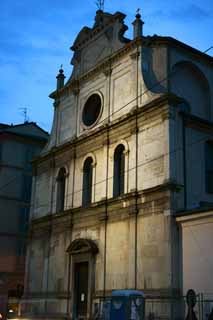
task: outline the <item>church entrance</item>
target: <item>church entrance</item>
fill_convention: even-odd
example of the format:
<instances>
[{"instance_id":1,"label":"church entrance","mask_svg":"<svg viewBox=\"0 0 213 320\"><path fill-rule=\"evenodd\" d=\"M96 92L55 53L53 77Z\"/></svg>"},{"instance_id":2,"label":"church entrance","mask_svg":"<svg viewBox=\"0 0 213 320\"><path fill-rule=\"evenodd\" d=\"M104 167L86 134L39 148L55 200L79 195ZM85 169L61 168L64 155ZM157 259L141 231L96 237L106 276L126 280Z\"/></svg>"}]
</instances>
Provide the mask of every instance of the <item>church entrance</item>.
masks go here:
<instances>
[{"instance_id":1,"label":"church entrance","mask_svg":"<svg viewBox=\"0 0 213 320\"><path fill-rule=\"evenodd\" d=\"M70 255L70 269L69 267L70 276L67 278L71 279L70 286L71 299L70 304L70 315L71 319L82 320L91 318L92 308L92 298L94 290L95 282L95 266L96 256L98 252L98 248L96 242L90 239L74 239L71 243L67 250Z\"/></svg>"},{"instance_id":2,"label":"church entrance","mask_svg":"<svg viewBox=\"0 0 213 320\"><path fill-rule=\"evenodd\" d=\"M88 293L88 262L83 262L79 263L76 263L74 269L75 278L74 281L75 281L74 290L75 298L74 298L76 310L76 318L78 319L85 318L87 314Z\"/></svg>"}]
</instances>

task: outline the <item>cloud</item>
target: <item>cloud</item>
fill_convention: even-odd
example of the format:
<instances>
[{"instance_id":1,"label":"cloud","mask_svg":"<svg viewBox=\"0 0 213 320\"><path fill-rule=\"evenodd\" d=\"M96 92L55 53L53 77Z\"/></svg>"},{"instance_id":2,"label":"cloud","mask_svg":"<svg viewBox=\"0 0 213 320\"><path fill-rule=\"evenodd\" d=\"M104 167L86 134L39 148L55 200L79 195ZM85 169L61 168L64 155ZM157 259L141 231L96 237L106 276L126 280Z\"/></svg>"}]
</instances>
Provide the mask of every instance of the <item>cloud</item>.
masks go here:
<instances>
[{"instance_id":1,"label":"cloud","mask_svg":"<svg viewBox=\"0 0 213 320\"><path fill-rule=\"evenodd\" d=\"M180 8L175 9L170 12L169 17L174 19L182 21L198 20L198 23L201 19L202 20L209 18L210 16L209 12L208 12L202 8L194 4L190 4L190 5Z\"/></svg>"},{"instance_id":2,"label":"cloud","mask_svg":"<svg viewBox=\"0 0 213 320\"><path fill-rule=\"evenodd\" d=\"M160 20L165 19L174 22L183 23L181 24L188 22L194 22L196 21L198 23L211 17L210 13L206 10L195 4L194 4L188 3L190 4L186 4L183 6L177 6L173 8L168 9L166 5L163 11L163 9L159 9L151 12L149 16L150 16L153 21L155 19Z\"/></svg>"}]
</instances>

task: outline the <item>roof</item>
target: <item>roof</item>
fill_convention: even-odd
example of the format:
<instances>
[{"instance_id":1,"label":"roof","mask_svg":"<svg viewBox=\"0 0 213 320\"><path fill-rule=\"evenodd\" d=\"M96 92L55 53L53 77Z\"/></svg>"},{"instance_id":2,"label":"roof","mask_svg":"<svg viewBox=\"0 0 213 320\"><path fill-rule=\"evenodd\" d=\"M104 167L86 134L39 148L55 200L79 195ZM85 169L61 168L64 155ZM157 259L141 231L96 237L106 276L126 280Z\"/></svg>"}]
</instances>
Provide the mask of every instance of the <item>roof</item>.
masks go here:
<instances>
[{"instance_id":1,"label":"roof","mask_svg":"<svg viewBox=\"0 0 213 320\"><path fill-rule=\"evenodd\" d=\"M40 127L34 122L25 122L25 123L14 125L9 125L1 123L0 124L0 134L5 134L5 133L32 139L33 140L39 140L45 142L47 141L49 136L48 132L47 132Z\"/></svg>"},{"instance_id":2,"label":"roof","mask_svg":"<svg viewBox=\"0 0 213 320\"><path fill-rule=\"evenodd\" d=\"M9 125L1 123L0 124L0 130L5 128L9 127Z\"/></svg>"},{"instance_id":3,"label":"roof","mask_svg":"<svg viewBox=\"0 0 213 320\"><path fill-rule=\"evenodd\" d=\"M164 44L172 46L176 48L178 47L182 49L184 49L191 52L193 54L198 55L203 58L207 60L209 62L213 63L213 57L212 57L206 53L199 50L195 48L172 37L166 36L162 36L155 35L151 36L147 36L142 38L146 41L146 45L148 45L150 42L150 45L157 44Z\"/></svg>"}]
</instances>

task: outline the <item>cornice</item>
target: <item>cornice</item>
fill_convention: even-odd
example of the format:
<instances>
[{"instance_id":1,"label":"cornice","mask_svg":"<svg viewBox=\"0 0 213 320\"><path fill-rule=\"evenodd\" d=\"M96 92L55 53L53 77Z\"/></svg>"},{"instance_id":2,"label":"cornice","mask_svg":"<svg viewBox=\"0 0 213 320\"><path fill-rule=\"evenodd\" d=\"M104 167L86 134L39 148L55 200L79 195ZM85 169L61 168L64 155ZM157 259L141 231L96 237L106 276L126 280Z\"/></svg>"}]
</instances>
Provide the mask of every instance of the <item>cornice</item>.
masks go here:
<instances>
[{"instance_id":1,"label":"cornice","mask_svg":"<svg viewBox=\"0 0 213 320\"><path fill-rule=\"evenodd\" d=\"M179 223L183 223L193 221L206 219L210 218L213 219L213 207L201 207L197 208L190 210L176 212L176 221Z\"/></svg>"},{"instance_id":2,"label":"cornice","mask_svg":"<svg viewBox=\"0 0 213 320\"><path fill-rule=\"evenodd\" d=\"M69 209L60 213L50 214L48 214L42 217L36 218L32 220L31 221L31 228L47 223L51 222L51 221L60 219L72 216L73 215L80 213L82 217L85 217L86 212L87 214L95 214L98 212L97 211L101 213L105 208L106 202L110 205L114 205L119 204L124 201L126 201L134 198L136 193L135 192L131 192L129 193L124 195L120 197L115 198L111 198L107 200L103 199L97 202L93 203L88 207L82 207L82 206Z\"/></svg>"},{"instance_id":3,"label":"cornice","mask_svg":"<svg viewBox=\"0 0 213 320\"><path fill-rule=\"evenodd\" d=\"M116 209L117 213L120 209L123 212L124 209L133 208L135 204L134 205L135 198L143 198L147 199L147 203L151 202L150 201L150 195L153 201L159 200L159 195L163 193L167 194L168 191L173 191L177 189L178 185L171 182L167 182L160 185L144 190L137 191L135 190L116 198L103 199L97 202L91 204L90 206L85 208L81 206L69 209L64 211L60 213L48 214L42 217L34 218L30 223L30 228L32 232L37 228L46 228L50 227L50 224L55 222L58 220L69 219L69 222L72 224L74 216L79 215L84 219L89 216L93 216L98 215L99 218L102 218L105 211L106 203L108 207L108 211L109 215ZM139 208L143 209L146 202L142 202L142 206L139 202Z\"/></svg>"},{"instance_id":4,"label":"cornice","mask_svg":"<svg viewBox=\"0 0 213 320\"><path fill-rule=\"evenodd\" d=\"M71 141L67 142L62 145L53 148L46 154L40 156L33 161L34 164L38 164L43 162L63 152L67 151L71 152L73 149L73 155L75 149L79 144L83 143L88 139L92 137L96 138L100 135L102 135L109 130L114 129L121 126L125 123L129 123L130 120L135 117L136 113L140 116L143 117L147 111L150 118L152 112L162 108L166 104L178 104L183 100L174 94L167 93L165 94L158 95L147 103L139 108L133 107L131 111L125 115L123 115L115 120L108 124L104 123L99 127L90 131L85 132L85 133L78 137L74 137ZM166 119L165 115L163 115L163 119ZM162 119L162 116L159 112L159 115ZM169 113L168 116L169 118Z\"/></svg>"},{"instance_id":5,"label":"cornice","mask_svg":"<svg viewBox=\"0 0 213 320\"><path fill-rule=\"evenodd\" d=\"M145 188L142 192L143 195L149 194L154 192L165 191L169 191L176 192L180 191L183 187L184 186L177 183L174 181L165 181L163 184L153 187L146 189Z\"/></svg>"},{"instance_id":6,"label":"cornice","mask_svg":"<svg viewBox=\"0 0 213 320\"><path fill-rule=\"evenodd\" d=\"M180 113L184 116L185 125L188 127L193 128L198 130L203 131L210 133L213 133L213 122L211 121L206 120L196 116L190 114L182 113L184 112Z\"/></svg>"},{"instance_id":7,"label":"cornice","mask_svg":"<svg viewBox=\"0 0 213 320\"><path fill-rule=\"evenodd\" d=\"M169 48L173 48L178 49L176 48L183 50L189 54L193 57L201 59L212 66L213 60L213 58L204 52L201 52L201 51L186 44L174 38L170 37L161 36L153 35L155 36L150 36L144 37L144 44L147 46L153 47L156 46L166 46Z\"/></svg>"}]
</instances>

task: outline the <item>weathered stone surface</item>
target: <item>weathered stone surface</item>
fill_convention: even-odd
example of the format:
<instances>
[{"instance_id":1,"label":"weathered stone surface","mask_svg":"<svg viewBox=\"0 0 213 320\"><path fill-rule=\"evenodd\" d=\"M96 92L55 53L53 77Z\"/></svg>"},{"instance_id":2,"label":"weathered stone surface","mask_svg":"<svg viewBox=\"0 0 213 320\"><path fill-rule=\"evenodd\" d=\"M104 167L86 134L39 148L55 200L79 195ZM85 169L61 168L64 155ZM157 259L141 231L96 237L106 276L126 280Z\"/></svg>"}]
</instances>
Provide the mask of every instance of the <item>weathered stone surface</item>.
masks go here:
<instances>
[{"instance_id":1,"label":"weathered stone surface","mask_svg":"<svg viewBox=\"0 0 213 320\"><path fill-rule=\"evenodd\" d=\"M190 116L186 125L187 181L185 186L187 195L183 191L184 178L183 161L183 126L180 103L190 98L191 112L206 119L211 104L207 105L202 112L197 109L202 100L207 86L202 83L203 76L193 77L196 67L202 68L212 85L212 72L208 73L205 64L192 57L189 48L182 50L180 43L175 42L175 49L169 45L171 40L158 37L138 39L124 44L118 37L118 31L122 29L124 15L116 14L112 16L106 15L102 26L97 24L93 29L84 28L77 38L73 48L75 52L73 59L74 69L72 77L64 87L51 95L56 100L53 127L49 143L38 163L35 181L35 204L32 215L35 220L32 226L32 244L36 246L37 237L43 236L50 230L44 246L50 249L44 252L36 248L31 263L29 279L33 278L36 273L43 272L43 280L35 275L36 282L31 285L31 290L52 292L57 302L57 312L51 304L48 308L55 312L68 313L71 318L74 314L76 265L84 261L88 262L88 294L87 317L91 315L92 305L98 297L111 294L112 289L127 289L138 288L153 296L169 296L180 294L182 289L180 265L180 235L175 221L174 212L183 208L184 202L190 207L201 200L211 201L212 196L206 193L203 181L205 176L203 151L204 143L195 143L200 139L212 139L212 127ZM113 197L115 161L115 151L119 144L124 145L124 193L117 197ZM102 102L101 110L95 123L88 128L82 122L82 116L85 103L92 94L98 94ZM92 159L92 181L91 204L87 207L82 207L84 164L88 156ZM66 168L64 212L56 212L57 192L57 177L60 167ZM67 249L75 239L86 239L92 241L99 250L95 253L83 247L77 253L69 255ZM191 75L189 71L170 77L170 72L182 60L191 60L196 66ZM170 304L158 308L160 315L170 317ZM70 297L65 301L59 301L59 293L63 291ZM196 102L193 97L193 90L198 90ZM110 54L106 44L114 44ZM186 79L193 81L191 88ZM109 28L113 25L113 33ZM181 94L179 98L173 94Z\"/></svg>"}]
</instances>

